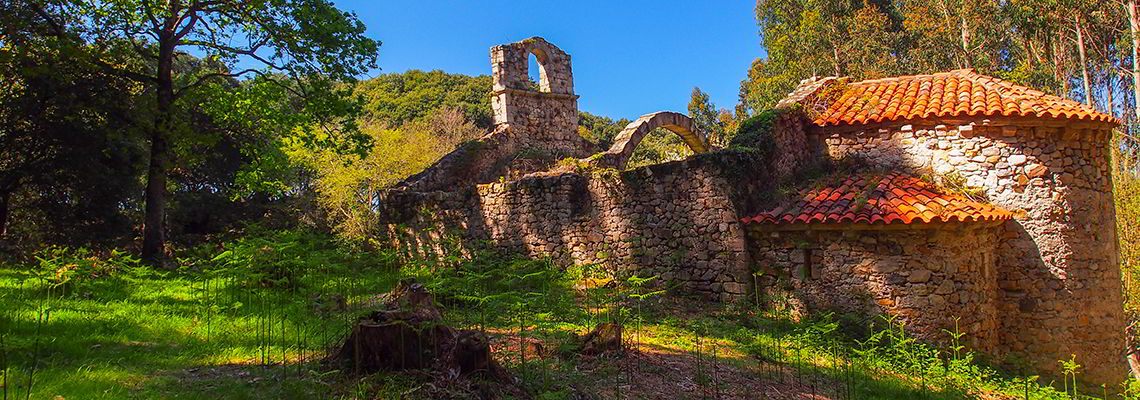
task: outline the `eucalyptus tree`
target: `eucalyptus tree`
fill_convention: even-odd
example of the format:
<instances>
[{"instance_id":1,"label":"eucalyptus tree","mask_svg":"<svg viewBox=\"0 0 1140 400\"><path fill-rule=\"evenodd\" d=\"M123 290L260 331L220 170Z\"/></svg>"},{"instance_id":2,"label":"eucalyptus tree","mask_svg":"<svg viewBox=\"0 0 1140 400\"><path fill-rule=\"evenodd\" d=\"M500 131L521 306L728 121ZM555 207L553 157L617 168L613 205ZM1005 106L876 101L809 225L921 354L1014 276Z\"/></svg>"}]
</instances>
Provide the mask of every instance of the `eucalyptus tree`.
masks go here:
<instances>
[{"instance_id":1,"label":"eucalyptus tree","mask_svg":"<svg viewBox=\"0 0 1140 400\"><path fill-rule=\"evenodd\" d=\"M297 133L312 137L344 134L333 124L357 108L343 105L347 89L334 82L351 80L375 66L379 42L365 36L365 27L355 14L339 10L329 0L17 0L53 27L61 37L71 31L97 55L86 60L145 87L154 100L154 113L146 128L149 132L149 162L146 179L144 228L142 250L144 259L154 264L162 264L165 245L165 214L169 168L175 155L172 143L186 133L178 112L179 101L188 95L223 80L250 77L278 84L284 91L261 91L257 93L288 96L299 105L297 112L314 114L314 123L324 129L297 129ZM177 75L176 62L184 53L203 58L219 66L215 70Z\"/></svg>"}]
</instances>

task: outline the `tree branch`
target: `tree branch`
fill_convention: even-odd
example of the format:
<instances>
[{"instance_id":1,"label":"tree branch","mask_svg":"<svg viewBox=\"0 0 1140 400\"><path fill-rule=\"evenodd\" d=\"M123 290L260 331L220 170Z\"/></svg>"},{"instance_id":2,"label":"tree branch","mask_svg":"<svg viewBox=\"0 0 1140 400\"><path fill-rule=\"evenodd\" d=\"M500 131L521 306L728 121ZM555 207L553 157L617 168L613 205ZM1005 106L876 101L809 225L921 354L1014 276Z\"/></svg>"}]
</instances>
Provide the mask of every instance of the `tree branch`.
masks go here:
<instances>
[{"instance_id":1,"label":"tree branch","mask_svg":"<svg viewBox=\"0 0 1140 400\"><path fill-rule=\"evenodd\" d=\"M29 7L51 27L56 37L62 37L66 34L63 25L57 21L45 10L43 8L38 2L29 2Z\"/></svg>"},{"instance_id":2,"label":"tree branch","mask_svg":"<svg viewBox=\"0 0 1140 400\"><path fill-rule=\"evenodd\" d=\"M284 72L291 72L291 69L284 66L276 64L269 60L255 53L257 49L261 47L260 43L257 48L244 49L236 48L215 43L193 40L183 40L178 42L178 45L186 45L197 46L216 50L249 57L264 64L272 69Z\"/></svg>"},{"instance_id":3,"label":"tree branch","mask_svg":"<svg viewBox=\"0 0 1140 400\"><path fill-rule=\"evenodd\" d=\"M255 69L247 69L245 70L233 73L211 73L201 76L194 82L188 85L178 89L175 93L174 98L177 99L186 94L191 90L205 83L211 79L218 78L236 78L249 73L259 72Z\"/></svg>"}]
</instances>

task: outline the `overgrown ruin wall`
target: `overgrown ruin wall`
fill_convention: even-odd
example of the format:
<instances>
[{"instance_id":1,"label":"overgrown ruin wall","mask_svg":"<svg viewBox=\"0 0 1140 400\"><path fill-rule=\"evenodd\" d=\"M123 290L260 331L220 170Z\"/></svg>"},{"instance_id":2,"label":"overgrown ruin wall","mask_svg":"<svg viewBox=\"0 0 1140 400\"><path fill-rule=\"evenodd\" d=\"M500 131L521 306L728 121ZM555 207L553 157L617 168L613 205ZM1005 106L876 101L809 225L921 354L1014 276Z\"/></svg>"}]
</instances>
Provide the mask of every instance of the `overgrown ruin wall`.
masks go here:
<instances>
[{"instance_id":1,"label":"overgrown ruin wall","mask_svg":"<svg viewBox=\"0 0 1140 400\"><path fill-rule=\"evenodd\" d=\"M568 54L539 37L491 48L495 131L466 145L378 197L378 237L414 257L463 255L485 248L578 264L601 263L611 269L660 276L661 280L714 299L737 298L752 291L753 270L805 271L806 275L758 284L765 293L787 295L806 309L832 309L867 314L886 313L903 317L916 335L933 342L944 342L955 318L975 349L1026 360L1039 370L1057 376L1060 361L1076 354L1083 380L1099 383L1119 382L1124 376L1124 319L1107 148L1111 127L1055 118L957 117L859 125L805 128L805 113L819 112L818 87L847 80L827 78L798 90L782 102L759 152L716 151L673 162L620 172L598 166L622 166L623 159L601 154L550 170L560 157L582 158L600 152L577 134L578 114ZM963 186L981 189L992 204L1015 212L1019 217L1002 225L913 226L881 231L859 228L758 234L749 241L740 218L755 216L784 181L822 159L851 157L873 166L920 175L960 176ZM671 127L696 151L708 144L681 113L654 113L637 120L651 125L626 127L629 134L611 155L631 154L644 132L660 126ZM527 79L527 56L534 55L540 64L540 83Z\"/></svg>"},{"instance_id":2,"label":"overgrown ruin wall","mask_svg":"<svg viewBox=\"0 0 1140 400\"><path fill-rule=\"evenodd\" d=\"M511 182L479 185L475 191L426 193L387 192L380 215L386 223L379 237L391 238L392 244L410 255L431 256L469 252L472 246L484 245L494 249L538 257L550 256L563 263L601 263L614 270L656 275L664 282L679 285L684 290L720 300L748 294L751 281L750 260L736 204L755 202L754 196L771 191L774 179L751 167L762 162L751 153L719 152L695 156L689 159L621 172L610 170L532 176Z\"/></svg>"},{"instance_id":3,"label":"overgrown ruin wall","mask_svg":"<svg viewBox=\"0 0 1140 400\"><path fill-rule=\"evenodd\" d=\"M951 344L949 332L963 332L962 344L990 355L998 347L996 253L1001 229L995 225L975 224L948 224L928 229L860 229L850 225L847 230L754 231L750 233L753 253L758 267L763 269L760 279L761 297L776 308L788 306L795 311L848 313L866 318L869 323L878 315L899 317L908 332L929 343Z\"/></svg>"},{"instance_id":4,"label":"overgrown ruin wall","mask_svg":"<svg viewBox=\"0 0 1140 400\"><path fill-rule=\"evenodd\" d=\"M1011 210L1023 210L1025 214L1003 225L997 259L998 352L1027 360L1037 368L1057 375L1060 361L1074 355L1084 367L1083 378L1093 382L1117 382L1124 378L1124 319L1113 201L1108 159L1109 128L1089 128L1064 122L1027 119L961 120L947 127L948 121L850 128L817 128L808 135L819 153L839 157L853 155L884 167L908 170L930 170L942 174L961 175L968 186L982 189L992 204Z\"/></svg>"},{"instance_id":5,"label":"overgrown ruin wall","mask_svg":"<svg viewBox=\"0 0 1140 400\"><path fill-rule=\"evenodd\" d=\"M565 157L585 157L602 150L580 136L578 132L578 97L574 92L570 56L559 48L539 37L533 37L519 42L495 46L490 51L493 84L491 98L495 129L479 139L465 143L423 171L410 177L397 185L399 189L418 192L453 191L479 184L493 182L502 178L516 178L524 174L545 170L553 166L555 160ZM529 55L535 55L540 72L540 82L531 82L528 75Z\"/></svg>"}]
</instances>

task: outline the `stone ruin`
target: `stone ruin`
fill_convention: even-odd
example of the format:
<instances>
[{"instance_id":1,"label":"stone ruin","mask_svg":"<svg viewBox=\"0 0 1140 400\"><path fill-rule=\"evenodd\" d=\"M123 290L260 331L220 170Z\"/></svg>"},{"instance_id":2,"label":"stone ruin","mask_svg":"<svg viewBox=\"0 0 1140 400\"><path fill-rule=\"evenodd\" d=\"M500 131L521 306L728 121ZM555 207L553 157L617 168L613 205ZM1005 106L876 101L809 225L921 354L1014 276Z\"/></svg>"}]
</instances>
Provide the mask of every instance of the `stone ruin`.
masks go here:
<instances>
[{"instance_id":1,"label":"stone ruin","mask_svg":"<svg viewBox=\"0 0 1140 400\"><path fill-rule=\"evenodd\" d=\"M997 359L1022 360L1045 374L1060 374L1058 361L1076 354L1085 382L1115 384L1127 376L1121 282L1107 147L1117 120L1072 102L965 70L851 83L844 78L810 79L781 103L769 127L772 148L765 157L748 151L715 150L685 115L669 112L650 113L629 124L609 150L598 148L577 134L578 113L569 55L538 37L491 48L495 129L481 139L463 145L422 172L381 193L377 208L378 236L411 257L468 254L476 245L571 264L598 263L615 270L660 276L660 281L715 300L774 299L801 310L898 316L909 332L926 341L946 344L946 330L961 330L969 347ZM624 165L642 138L656 127L678 134L695 153L688 159L626 170ZM838 159L860 159L861 171L802 182L815 165ZM953 178L967 196L922 181L928 176ZM532 53L540 64L541 78L537 85L527 79L527 56ZM805 190L790 196L780 194L797 185Z\"/></svg>"}]
</instances>

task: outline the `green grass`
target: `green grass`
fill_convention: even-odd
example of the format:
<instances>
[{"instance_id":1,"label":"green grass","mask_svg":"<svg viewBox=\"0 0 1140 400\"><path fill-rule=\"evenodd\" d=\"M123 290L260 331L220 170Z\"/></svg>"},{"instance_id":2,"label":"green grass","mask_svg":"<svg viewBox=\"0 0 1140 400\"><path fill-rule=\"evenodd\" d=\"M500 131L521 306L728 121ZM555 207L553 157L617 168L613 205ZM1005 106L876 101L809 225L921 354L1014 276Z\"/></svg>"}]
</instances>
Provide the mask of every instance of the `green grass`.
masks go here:
<instances>
[{"instance_id":1,"label":"green grass","mask_svg":"<svg viewBox=\"0 0 1140 400\"><path fill-rule=\"evenodd\" d=\"M5 369L7 399L26 398L31 381L30 398L122 399L273 398L291 399L328 398L474 397L479 385L427 385L431 376L414 372L378 374L362 378L339 372L320 362L359 316L401 279L412 277L428 285L443 307L448 324L490 332L498 358L521 382L511 394L547 400L579 397L628 398L663 391L684 398L700 398L766 385L805 394L818 392L837 398L892 399L965 399L982 392L1020 395L1027 386L1033 399L1067 399L1055 389L1000 376L964 355L935 350L908 339L895 324L861 334L844 334L843 324L826 315L803 321L743 304L714 304L653 290L653 279L612 275L594 266L564 269L547 260L528 260L478 255L472 260L401 261L387 253L361 251L320 234L297 231L255 231L222 247L205 246L187 251L179 258L180 270L157 272L122 254L99 255L81 250L45 248L34 261L0 266L0 369ZM645 351L623 357L584 358L549 354L573 354L573 338L601 321L623 321L631 347ZM548 355L522 357L512 345L522 338L534 338L546 347ZM588 278L599 287L574 288Z\"/></svg>"}]
</instances>

